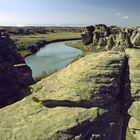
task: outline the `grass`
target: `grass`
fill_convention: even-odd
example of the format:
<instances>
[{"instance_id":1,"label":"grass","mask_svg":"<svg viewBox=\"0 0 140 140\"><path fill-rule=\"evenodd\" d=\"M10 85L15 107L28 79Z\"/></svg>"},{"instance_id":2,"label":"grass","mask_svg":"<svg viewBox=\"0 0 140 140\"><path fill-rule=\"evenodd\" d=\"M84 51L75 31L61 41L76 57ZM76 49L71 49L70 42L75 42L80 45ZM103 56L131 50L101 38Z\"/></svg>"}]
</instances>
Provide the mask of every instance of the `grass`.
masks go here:
<instances>
[{"instance_id":1,"label":"grass","mask_svg":"<svg viewBox=\"0 0 140 140\"><path fill-rule=\"evenodd\" d=\"M33 53L29 50L23 50L18 52L20 53L22 57L25 57Z\"/></svg>"},{"instance_id":2,"label":"grass","mask_svg":"<svg viewBox=\"0 0 140 140\"><path fill-rule=\"evenodd\" d=\"M66 32L60 32L58 33L53 33L45 34L41 34L25 35L12 35L11 37L15 42L19 51L20 51L21 55L25 57L26 56L33 53L34 51L32 50L38 50L39 48L38 49L36 44L43 41L47 41L48 43L50 42L69 39L74 39L78 38L76 39L80 38L80 33Z\"/></svg>"},{"instance_id":3,"label":"grass","mask_svg":"<svg viewBox=\"0 0 140 140\"><path fill-rule=\"evenodd\" d=\"M98 48L98 46L92 46L92 44L86 48L83 43L82 41L78 41L76 42L70 42L64 43L68 46L73 47L79 49L81 49L83 52L88 54L88 53L92 52L96 53L97 52L105 51L105 49L103 48Z\"/></svg>"},{"instance_id":4,"label":"grass","mask_svg":"<svg viewBox=\"0 0 140 140\"><path fill-rule=\"evenodd\" d=\"M68 46L73 47L79 49L83 50L81 51L86 51L86 50L82 41L78 41L76 42L70 42L64 43Z\"/></svg>"}]
</instances>

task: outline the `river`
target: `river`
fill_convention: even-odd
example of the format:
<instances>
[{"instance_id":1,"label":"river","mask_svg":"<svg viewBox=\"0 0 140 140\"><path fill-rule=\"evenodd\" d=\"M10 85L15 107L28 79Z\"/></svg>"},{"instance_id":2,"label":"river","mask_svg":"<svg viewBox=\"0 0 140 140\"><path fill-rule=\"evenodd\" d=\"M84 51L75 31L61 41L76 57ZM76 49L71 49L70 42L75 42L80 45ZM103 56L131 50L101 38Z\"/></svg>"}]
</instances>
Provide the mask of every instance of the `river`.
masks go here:
<instances>
[{"instance_id":1,"label":"river","mask_svg":"<svg viewBox=\"0 0 140 140\"><path fill-rule=\"evenodd\" d=\"M63 68L68 64L80 54L82 53L82 51L78 49L66 46L65 43L68 42L75 42L73 41L64 41L62 42L58 42L49 44L42 48L36 53L29 56L25 58L25 60L28 66L32 69L33 77L35 78L39 77L42 73L50 73Z\"/></svg>"}]
</instances>

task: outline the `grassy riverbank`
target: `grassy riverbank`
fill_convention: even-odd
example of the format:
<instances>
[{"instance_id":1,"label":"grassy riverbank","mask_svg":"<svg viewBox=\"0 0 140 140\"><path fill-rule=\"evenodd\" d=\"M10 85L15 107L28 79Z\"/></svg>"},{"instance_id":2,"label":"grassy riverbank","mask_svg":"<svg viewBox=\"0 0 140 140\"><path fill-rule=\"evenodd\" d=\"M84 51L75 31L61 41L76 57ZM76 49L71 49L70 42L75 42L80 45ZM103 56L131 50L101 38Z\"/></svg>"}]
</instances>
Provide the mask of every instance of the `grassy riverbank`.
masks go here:
<instances>
[{"instance_id":1,"label":"grassy riverbank","mask_svg":"<svg viewBox=\"0 0 140 140\"><path fill-rule=\"evenodd\" d=\"M79 41L75 42L70 42L64 43L68 46L73 47L79 49L83 51L87 51L86 50L82 41Z\"/></svg>"},{"instance_id":2,"label":"grassy riverbank","mask_svg":"<svg viewBox=\"0 0 140 140\"><path fill-rule=\"evenodd\" d=\"M76 39L80 39L80 33L64 32L58 32L60 33L55 33L41 34L25 35L12 35L11 37L15 42L19 51L23 57L25 57L37 51L46 44L52 43L53 42L69 40Z\"/></svg>"}]
</instances>

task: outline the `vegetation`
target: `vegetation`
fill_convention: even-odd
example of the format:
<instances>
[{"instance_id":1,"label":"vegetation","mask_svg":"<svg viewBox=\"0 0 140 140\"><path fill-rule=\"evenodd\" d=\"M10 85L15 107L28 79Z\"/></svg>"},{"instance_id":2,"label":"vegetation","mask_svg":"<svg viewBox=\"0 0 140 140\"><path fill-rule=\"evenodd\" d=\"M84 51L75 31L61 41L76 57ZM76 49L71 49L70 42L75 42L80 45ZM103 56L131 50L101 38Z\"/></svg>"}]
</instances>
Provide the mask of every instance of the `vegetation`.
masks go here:
<instances>
[{"instance_id":1,"label":"vegetation","mask_svg":"<svg viewBox=\"0 0 140 140\"><path fill-rule=\"evenodd\" d=\"M86 49L82 41L78 41L76 42L70 42L64 43L68 46L73 47L79 49L83 50L81 51L86 51Z\"/></svg>"},{"instance_id":2,"label":"vegetation","mask_svg":"<svg viewBox=\"0 0 140 140\"><path fill-rule=\"evenodd\" d=\"M75 39L79 39L80 37L80 33L66 32L58 32L60 33L56 33L40 34L24 35L12 35L11 37L15 42L19 51L23 57L27 57L26 56L35 52L39 50L39 48L40 48L46 44L57 41L66 40Z\"/></svg>"},{"instance_id":3,"label":"vegetation","mask_svg":"<svg viewBox=\"0 0 140 140\"><path fill-rule=\"evenodd\" d=\"M0 30L6 31L8 33L12 35L23 35L38 34L52 33L56 32L54 33L59 32L73 32L77 33L82 32L82 27L61 27L57 26L41 27L30 26L28 27L29 26L25 27L13 27L9 26L11 27L5 26L7 27L3 26L0 26Z\"/></svg>"},{"instance_id":4,"label":"vegetation","mask_svg":"<svg viewBox=\"0 0 140 140\"><path fill-rule=\"evenodd\" d=\"M105 48L101 48L97 46L96 47L91 44L90 46L86 47L85 46L82 41L78 41L76 42L70 42L64 43L68 46L73 47L79 49L81 49L83 51L81 55L77 56L71 63L72 63L81 58L82 57L87 56L85 55L90 54L94 52L94 53L103 52L101 51L106 51Z\"/></svg>"}]
</instances>

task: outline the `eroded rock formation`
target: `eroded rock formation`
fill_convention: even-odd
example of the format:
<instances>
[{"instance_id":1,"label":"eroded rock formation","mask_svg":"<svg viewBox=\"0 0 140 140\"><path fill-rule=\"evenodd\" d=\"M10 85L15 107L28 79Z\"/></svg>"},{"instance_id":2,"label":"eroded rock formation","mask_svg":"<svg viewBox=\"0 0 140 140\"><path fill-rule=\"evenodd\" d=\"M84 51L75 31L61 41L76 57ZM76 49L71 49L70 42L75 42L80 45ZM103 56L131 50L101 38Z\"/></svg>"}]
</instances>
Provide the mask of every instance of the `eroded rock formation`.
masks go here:
<instances>
[{"instance_id":1,"label":"eroded rock formation","mask_svg":"<svg viewBox=\"0 0 140 140\"><path fill-rule=\"evenodd\" d=\"M140 81L135 76L140 73L136 68L136 75L134 74L135 68L139 66L139 61L133 65L138 53L140 53L140 50L135 51L135 49L127 49L126 52L103 52L90 54L71 64L61 71L56 73L32 86L33 94L27 97L13 105L6 107L0 110L0 132L1 136L0 139L5 140L33 139L60 140L123 140L127 138L127 140L139 140L139 113L138 115L139 107L139 85L135 84ZM130 116L128 114L128 108L129 112Z\"/></svg>"},{"instance_id":2,"label":"eroded rock formation","mask_svg":"<svg viewBox=\"0 0 140 140\"><path fill-rule=\"evenodd\" d=\"M131 38L131 40L132 42L135 47L140 46L140 29L139 28L133 32Z\"/></svg>"},{"instance_id":3,"label":"eroded rock formation","mask_svg":"<svg viewBox=\"0 0 140 140\"><path fill-rule=\"evenodd\" d=\"M33 80L31 70L26 64L24 60L20 55L18 52L14 43L9 37L8 34L4 33L5 32L0 32L0 108L12 103L17 102L15 101L19 100L28 95L28 86L33 83Z\"/></svg>"},{"instance_id":4,"label":"eroded rock formation","mask_svg":"<svg viewBox=\"0 0 140 140\"><path fill-rule=\"evenodd\" d=\"M81 35L83 41L85 45L89 45L92 41L93 43L93 33L91 33L95 30L93 26L89 26L85 28L84 29L84 30L82 34Z\"/></svg>"},{"instance_id":5,"label":"eroded rock formation","mask_svg":"<svg viewBox=\"0 0 140 140\"><path fill-rule=\"evenodd\" d=\"M125 28L112 27L107 27L107 26L103 24L98 24L100 25L94 25L96 26L92 28L95 30L88 30L88 32L83 32L81 36L84 44L86 48L92 48L93 52L95 50L107 50L120 51L124 52L127 48L139 47L140 45L140 32L139 28L135 29ZM87 28L89 28L88 26Z\"/></svg>"}]
</instances>

